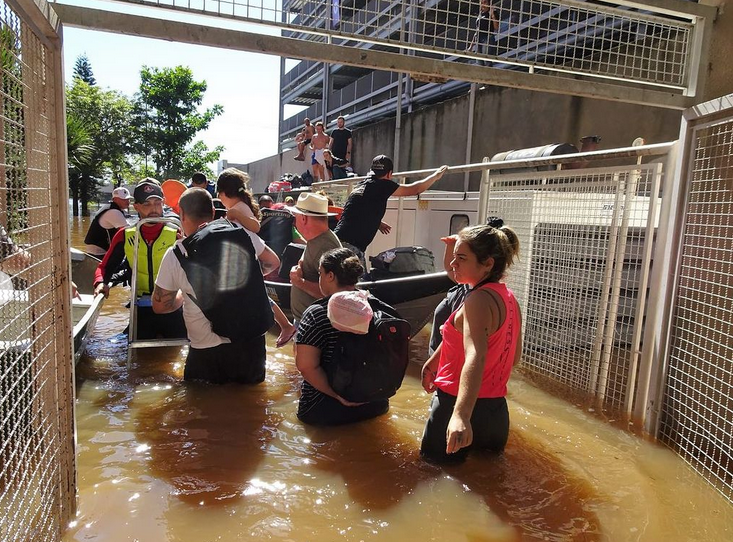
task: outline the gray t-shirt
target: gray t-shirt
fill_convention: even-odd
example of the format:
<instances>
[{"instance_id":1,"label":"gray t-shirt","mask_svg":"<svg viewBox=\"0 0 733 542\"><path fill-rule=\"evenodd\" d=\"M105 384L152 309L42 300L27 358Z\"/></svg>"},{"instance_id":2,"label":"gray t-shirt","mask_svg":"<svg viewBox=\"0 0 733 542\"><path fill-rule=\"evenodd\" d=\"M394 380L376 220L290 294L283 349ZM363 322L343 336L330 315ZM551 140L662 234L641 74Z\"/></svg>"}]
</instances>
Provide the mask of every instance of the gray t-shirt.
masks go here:
<instances>
[{"instance_id":1,"label":"gray t-shirt","mask_svg":"<svg viewBox=\"0 0 733 542\"><path fill-rule=\"evenodd\" d=\"M339 240L331 230L327 231L315 238L308 241L302 259L303 276L306 281L318 282L319 276L319 261L321 256L328 251L342 246ZM316 299L300 288L291 287L291 310L295 319L300 319L305 309L313 303Z\"/></svg>"}]
</instances>

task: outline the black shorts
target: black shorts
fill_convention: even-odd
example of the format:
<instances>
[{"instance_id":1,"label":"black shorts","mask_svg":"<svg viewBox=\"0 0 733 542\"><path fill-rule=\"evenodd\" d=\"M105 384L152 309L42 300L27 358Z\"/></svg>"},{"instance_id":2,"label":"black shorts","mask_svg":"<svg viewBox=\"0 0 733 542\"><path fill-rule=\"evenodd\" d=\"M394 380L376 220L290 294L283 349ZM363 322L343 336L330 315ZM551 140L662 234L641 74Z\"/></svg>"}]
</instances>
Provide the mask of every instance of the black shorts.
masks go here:
<instances>
[{"instance_id":1,"label":"black shorts","mask_svg":"<svg viewBox=\"0 0 733 542\"><path fill-rule=\"evenodd\" d=\"M182 309L166 314L158 314L153 312L152 307L146 306L137 306L137 340L144 340L160 338L172 339L177 338L187 338L187 332L183 316Z\"/></svg>"},{"instance_id":2,"label":"black shorts","mask_svg":"<svg viewBox=\"0 0 733 542\"><path fill-rule=\"evenodd\" d=\"M427 460L439 463L455 463L464 461L471 449L479 449L497 452L502 452L508 439L509 425L509 415L505 398L478 398L471 417L471 426L473 433L473 442L471 446L463 448L452 454L446 454L447 439L446 432L457 398L438 389L432 398L430 413L423 434L420 453Z\"/></svg>"},{"instance_id":3,"label":"black shorts","mask_svg":"<svg viewBox=\"0 0 733 542\"><path fill-rule=\"evenodd\" d=\"M184 370L184 381L196 380L216 384L235 383L254 384L261 383L265 379L266 356L265 335L250 340L234 343L226 343L212 348L198 349L190 347Z\"/></svg>"}]
</instances>

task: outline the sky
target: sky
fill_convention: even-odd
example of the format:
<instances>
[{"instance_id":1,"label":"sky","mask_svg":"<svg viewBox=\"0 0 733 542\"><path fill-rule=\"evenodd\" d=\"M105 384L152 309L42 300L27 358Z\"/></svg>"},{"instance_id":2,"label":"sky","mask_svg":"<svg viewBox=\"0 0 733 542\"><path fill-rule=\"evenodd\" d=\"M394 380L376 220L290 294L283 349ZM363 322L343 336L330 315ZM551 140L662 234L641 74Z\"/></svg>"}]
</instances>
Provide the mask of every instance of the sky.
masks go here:
<instances>
[{"instance_id":1,"label":"sky","mask_svg":"<svg viewBox=\"0 0 733 542\"><path fill-rule=\"evenodd\" d=\"M208 86L202 107L222 104L224 113L212 121L209 128L197 136L211 148L221 144L226 148L220 157L234 163L247 163L277 153L280 57L199 46L65 27L63 33L65 80L70 83L76 58L83 53L88 57L97 83L101 87L119 91L131 97L139 89L141 67L145 65L159 68L183 65L191 69L196 80L205 80ZM292 115L296 110L286 110L286 115Z\"/></svg>"}]
</instances>

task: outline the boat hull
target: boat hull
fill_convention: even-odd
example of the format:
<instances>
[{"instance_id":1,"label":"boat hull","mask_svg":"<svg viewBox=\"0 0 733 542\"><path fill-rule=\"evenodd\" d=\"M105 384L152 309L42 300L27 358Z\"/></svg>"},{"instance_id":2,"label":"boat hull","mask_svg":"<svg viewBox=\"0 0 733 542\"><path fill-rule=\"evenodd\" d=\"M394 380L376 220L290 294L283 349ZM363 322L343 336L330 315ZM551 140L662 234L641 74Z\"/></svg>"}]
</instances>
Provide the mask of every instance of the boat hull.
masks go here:
<instances>
[{"instance_id":1,"label":"boat hull","mask_svg":"<svg viewBox=\"0 0 733 542\"><path fill-rule=\"evenodd\" d=\"M430 320L436 307L444 297L449 288L454 285L445 272L365 282L361 282L357 285L359 289L367 290L374 296L395 308L405 320L411 324L413 336L417 334ZM268 294L285 312L290 312L290 293L291 285L287 283L265 281Z\"/></svg>"}]
</instances>

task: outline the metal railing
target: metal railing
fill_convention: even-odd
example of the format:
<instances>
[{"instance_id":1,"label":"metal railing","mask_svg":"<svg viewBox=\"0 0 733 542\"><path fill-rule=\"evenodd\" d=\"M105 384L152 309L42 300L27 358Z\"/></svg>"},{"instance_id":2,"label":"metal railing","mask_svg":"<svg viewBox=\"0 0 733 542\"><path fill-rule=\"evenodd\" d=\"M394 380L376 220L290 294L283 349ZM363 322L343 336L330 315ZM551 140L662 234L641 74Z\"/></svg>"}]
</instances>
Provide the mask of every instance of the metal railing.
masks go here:
<instances>
[{"instance_id":1,"label":"metal railing","mask_svg":"<svg viewBox=\"0 0 733 542\"><path fill-rule=\"evenodd\" d=\"M448 60L532 73L540 69L543 73L650 86L690 96L695 95L704 76L709 30L716 9L684 1L672 1L663 9L654 4L620 2L614 6L573 0L532 0L496 2L491 12L481 12L477 0L430 0L425 2L388 0L324 1L285 0L281 4L273 0L121 0L129 3L195 14L233 19L280 29L285 37L302 41L406 53L415 58Z\"/></svg>"}]
</instances>

